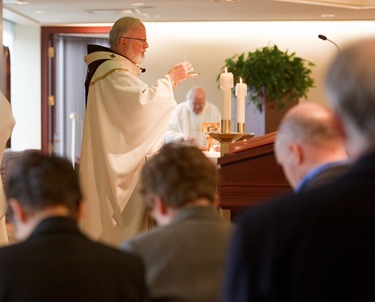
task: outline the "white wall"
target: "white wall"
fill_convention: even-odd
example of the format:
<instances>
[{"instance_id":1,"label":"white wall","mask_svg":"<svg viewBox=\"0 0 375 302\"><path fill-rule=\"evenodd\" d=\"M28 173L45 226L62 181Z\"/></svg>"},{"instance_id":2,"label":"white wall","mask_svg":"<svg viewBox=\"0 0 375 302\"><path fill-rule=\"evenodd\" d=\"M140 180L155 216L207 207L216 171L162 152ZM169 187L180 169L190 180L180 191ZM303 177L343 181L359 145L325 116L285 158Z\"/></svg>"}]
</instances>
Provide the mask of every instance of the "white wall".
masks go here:
<instances>
[{"instance_id":1,"label":"white wall","mask_svg":"<svg viewBox=\"0 0 375 302\"><path fill-rule=\"evenodd\" d=\"M264 46L277 44L281 50L289 50L299 56L317 64L313 69L313 76L316 80L316 88L312 89L308 96L309 100L316 102L324 102L323 81L325 69L333 56L338 52L335 46L327 41L319 39L317 34L323 34L340 45L356 37L375 35L375 21L370 22L243 22L199 23L146 23L148 38L150 46L146 55L146 59L143 65L148 70L144 75L147 82L155 79L161 74L168 71L169 67L185 58L192 62L195 68L201 75L197 78L187 80L176 88L176 99L182 102L188 89L194 85L201 85L207 89L210 100L221 107L220 92L217 88L216 78L226 58L230 57L237 53L247 52Z\"/></svg>"},{"instance_id":2,"label":"white wall","mask_svg":"<svg viewBox=\"0 0 375 302\"><path fill-rule=\"evenodd\" d=\"M11 58L11 96L13 113L16 123L12 135L12 149L16 150L33 149L41 149L41 80L40 27L33 25L16 25L15 30L15 36Z\"/></svg>"},{"instance_id":3,"label":"white wall","mask_svg":"<svg viewBox=\"0 0 375 302\"><path fill-rule=\"evenodd\" d=\"M167 72L169 68L178 62L186 59L192 62L196 71L202 73L199 77L182 82L175 90L176 99L179 103L184 100L186 93L191 86L200 85L206 89L210 101L221 107L220 93L217 87L216 78L226 58L230 57L237 53L246 52L268 45L277 44L281 50L288 50L316 64L312 71L316 82L316 87L312 89L308 95L308 100L324 103L325 99L323 88L323 81L325 70L333 56L337 54L337 50L333 44L319 39L317 34L323 34L341 46L354 39L375 34L375 21L349 22L250 22L164 23L149 23L145 22L150 46L146 54L146 59L142 67L146 68L147 72L141 76L144 81L151 84L159 77ZM40 35L39 28L35 26L17 26L16 36L17 60L11 61L15 66L13 73L13 109L17 123L12 138L13 147L18 149L27 148L39 148L41 144L40 135L41 131L40 84Z\"/></svg>"}]
</instances>

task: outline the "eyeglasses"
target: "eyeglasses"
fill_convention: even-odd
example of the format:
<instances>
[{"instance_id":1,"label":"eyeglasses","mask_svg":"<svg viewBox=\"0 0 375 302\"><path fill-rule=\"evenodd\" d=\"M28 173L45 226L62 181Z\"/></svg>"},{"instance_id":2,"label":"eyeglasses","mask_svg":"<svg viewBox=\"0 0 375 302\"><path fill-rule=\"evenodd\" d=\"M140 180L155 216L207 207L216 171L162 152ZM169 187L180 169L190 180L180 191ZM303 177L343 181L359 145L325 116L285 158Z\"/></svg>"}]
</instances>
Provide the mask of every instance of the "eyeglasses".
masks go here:
<instances>
[{"instance_id":1,"label":"eyeglasses","mask_svg":"<svg viewBox=\"0 0 375 302\"><path fill-rule=\"evenodd\" d=\"M136 38L132 37L120 36L123 38L134 40L136 40L142 42L143 44L147 43L147 38L141 39L143 38Z\"/></svg>"}]
</instances>

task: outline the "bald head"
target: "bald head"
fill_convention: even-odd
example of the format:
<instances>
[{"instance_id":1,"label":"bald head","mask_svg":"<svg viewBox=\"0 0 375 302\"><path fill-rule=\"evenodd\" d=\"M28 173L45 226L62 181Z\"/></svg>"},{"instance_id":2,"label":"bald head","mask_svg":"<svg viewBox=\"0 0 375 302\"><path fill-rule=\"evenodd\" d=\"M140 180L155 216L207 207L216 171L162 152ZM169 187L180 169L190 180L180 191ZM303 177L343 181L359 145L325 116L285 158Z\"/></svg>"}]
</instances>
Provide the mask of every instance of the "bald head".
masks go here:
<instances>
[{"instance_id":1,"label":"bald head","mask_svg":"<svg viewBox=\"0 0 375 302\"><path fill-rule=\"evenodd\" d=\"M322 105L314 103L303 102L291 108L285 116L280 124L275 145L275 153L277 161L282 167L286 176L292 187L296 187L305 174L315 167L330 162L344 160L347 156L343 140L334 115L328 108Z\"/></svg>"},{"instance_id":2,"label":"bald head","mask_svg":"<svg viewBox=\"0 0 375 302\"><path fill-rule=\"evenodd\" d=\"M193 87L188 92L186 97L189 103L191 110L196 114L200 114L203 110L206 103L206 93L204 89L200 87Z\"/></svg>"},{"instance_id":3,"label":"bald head","mask_svg":"<svg viewBox=\"0 0 375 302\"><path fill-rule=\"evenodd\" d=\"M300 103L289 110L280 124L278 135L284 137L284 139L293 140L312 145L333 145L342 144L342 139L338 130L335 117L331 111L325 106L315 103L303 102L305 103Z\"/></svg>"}]
</instances>

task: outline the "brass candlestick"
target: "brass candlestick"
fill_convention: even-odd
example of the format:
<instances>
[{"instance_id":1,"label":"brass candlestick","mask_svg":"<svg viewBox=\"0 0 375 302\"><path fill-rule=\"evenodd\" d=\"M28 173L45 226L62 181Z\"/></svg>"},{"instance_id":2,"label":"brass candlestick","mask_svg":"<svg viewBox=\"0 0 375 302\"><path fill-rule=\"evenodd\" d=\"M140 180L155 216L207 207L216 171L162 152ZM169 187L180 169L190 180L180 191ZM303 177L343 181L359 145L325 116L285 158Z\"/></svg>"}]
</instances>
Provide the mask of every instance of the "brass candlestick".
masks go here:
<instances>
[{"instance_id":1,"label":"brass candlestick","mask_svg":"<svg viewBox=\"0 0 375 302\"><path fill-rule=\"evenodd\" d=\"M220 153L221 157L228 153L229 153L229 147L230 143L240 140L252 138L254 135L254 133L240 133L236 132L228 133L212 132L208 132L210 133L206 133L216 140L220 142Z\"/></svg>"},{"instance_id":2,"label":"brass candlestick","mask_svg":"<svg viewBox=\"0 0 375 302\"><path fill-rule=\"evenodd\" d=\"M221 120L221 132L224 133L230 133L232 132L231 127L231 120Z\"/></svg>"},{"instance_id":3,"label":"brass candlestick","mask_svg":"<svg viewBox=\"0 0 375 302\"><path fill-rule=\"evenodd\" d=\"M237 123L237 132L241 133L245 133L245 123Z\"/></svg>"}]
</instances>

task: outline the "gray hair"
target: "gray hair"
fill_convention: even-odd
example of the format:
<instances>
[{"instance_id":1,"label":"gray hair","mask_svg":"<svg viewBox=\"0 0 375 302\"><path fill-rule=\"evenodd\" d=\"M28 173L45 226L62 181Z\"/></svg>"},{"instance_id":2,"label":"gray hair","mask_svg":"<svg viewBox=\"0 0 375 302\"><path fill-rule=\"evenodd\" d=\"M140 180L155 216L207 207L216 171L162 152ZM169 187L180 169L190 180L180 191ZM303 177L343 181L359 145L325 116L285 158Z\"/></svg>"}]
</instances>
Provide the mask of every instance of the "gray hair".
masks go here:
<instances>
[{"instance_id":1,"label":"gray hair","mask_svg":"<svg viewBox=\"0 0 375 302\"><path fill-rule=\"evenodd\" d=\"M186 95L186 99L191 101L194 100L195 95L197 91L202 91L206 96L206 94L205 90L201 87L200 86L196 86L194 87L193 87L188 91Z\"/></svg>"},{"instance_id":2,"label":"gray hair","mask_svg":"<svg viewBox=\"0 0 375 302\"><path fill-rule=\"evenodd\" d=\"M375 38L360 41L346 48L338 55L329 68L326 79L326 90L333 109L343 120L345 124L351 125L371 145L375 145L375 48Z\"/></svg>"},{"instance_id":3,"label":"gray hair","mask_svg":"<svg viewBox=\"0 0 375 302\"><path fill-rule=\"evenodd\" d=\"M127 16L119 19L115 22L111 29L109 33L109 44L111 49L114 49L119 42L121 37L127 34L130 30L138 25L141 21L140 19Z\"/></svg>"}]
</instances>

